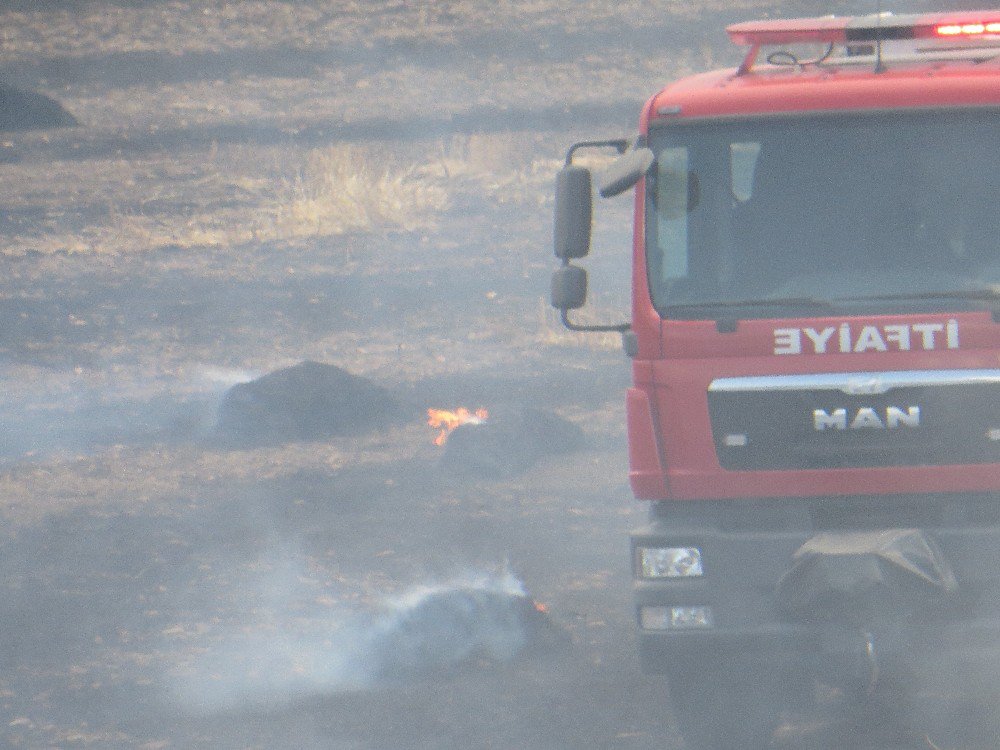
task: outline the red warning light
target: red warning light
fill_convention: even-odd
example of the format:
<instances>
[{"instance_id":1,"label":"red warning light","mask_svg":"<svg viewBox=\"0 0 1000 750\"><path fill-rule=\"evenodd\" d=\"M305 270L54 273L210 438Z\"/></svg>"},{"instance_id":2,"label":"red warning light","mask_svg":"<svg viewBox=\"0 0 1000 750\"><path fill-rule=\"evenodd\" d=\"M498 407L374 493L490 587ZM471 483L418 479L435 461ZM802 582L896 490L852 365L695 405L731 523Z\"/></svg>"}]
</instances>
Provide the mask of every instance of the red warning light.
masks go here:
<instances>
[{"instance_id":1,"label":"red warning light","mask_svg":"<svg viewBox=\"0 0 1000 750\"><path fill-rule=\"evenodd\" d=\"M946 36L950 37L961 36L974 36L986 34L1000 34L1000 22L991 22L987 23L944 24L935 27L935 33L939 36Z\"/></svg>"}]
</instances>

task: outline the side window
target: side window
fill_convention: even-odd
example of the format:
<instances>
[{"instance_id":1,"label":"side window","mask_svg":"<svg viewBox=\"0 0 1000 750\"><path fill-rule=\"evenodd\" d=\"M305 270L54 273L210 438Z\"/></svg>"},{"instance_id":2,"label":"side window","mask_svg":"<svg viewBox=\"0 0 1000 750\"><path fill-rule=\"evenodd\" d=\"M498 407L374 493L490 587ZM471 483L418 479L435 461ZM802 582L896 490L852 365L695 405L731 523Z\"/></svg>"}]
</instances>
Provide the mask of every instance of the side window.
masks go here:
<instances>
[{"instance_id":1,"label":"side window","mask_svg":"<svg viewBox=\"0 0 1000 750\"><path fill-rule=\"evenodd\" d=\"M688 221L691 193L689 165L689 153L687 147L667 147L659 152L656 163L657 207L657 236L662 258L660 269L661 282L687 277L688 273Z\"/></svg>"}]
</instances>

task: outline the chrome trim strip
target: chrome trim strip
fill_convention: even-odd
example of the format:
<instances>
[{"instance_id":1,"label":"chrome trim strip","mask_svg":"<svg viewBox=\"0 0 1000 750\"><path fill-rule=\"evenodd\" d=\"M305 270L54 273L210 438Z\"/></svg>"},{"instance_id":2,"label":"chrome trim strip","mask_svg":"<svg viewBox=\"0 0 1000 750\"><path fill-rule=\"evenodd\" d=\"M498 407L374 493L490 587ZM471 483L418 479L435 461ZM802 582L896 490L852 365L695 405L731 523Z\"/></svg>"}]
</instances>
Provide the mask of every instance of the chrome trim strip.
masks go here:
<instances>
[{"instance_id":1,"label":"chrome trim strip","mask_svg":"<svg viewBox=\"0 0 1000 750\"><path fill-rule=\"evenodd\" d=\"M707 391L714 393L811 391L839 391L849 395L880 395L902 387L954 386L988 384L1000 385L1000 369L977 369L973 370L943 370L802 374L783 376L754 376L713 379Z\"/></svg>"}]
</instances>

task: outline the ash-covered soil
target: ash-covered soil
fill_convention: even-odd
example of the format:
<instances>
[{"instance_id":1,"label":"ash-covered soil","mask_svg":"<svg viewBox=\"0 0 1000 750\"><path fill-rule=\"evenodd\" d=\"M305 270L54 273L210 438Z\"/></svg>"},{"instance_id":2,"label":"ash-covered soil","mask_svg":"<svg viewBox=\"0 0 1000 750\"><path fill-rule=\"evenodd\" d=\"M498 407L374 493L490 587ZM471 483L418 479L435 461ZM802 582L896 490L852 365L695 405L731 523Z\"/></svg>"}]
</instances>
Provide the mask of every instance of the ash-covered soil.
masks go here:
<instances>
[{"instance_id":1,"label":"ash-covered soil","mask_svg":"<svg viewBox=\"0 0 1000 750\"><path fill-rule=\"evenodd\" d=\"M0 14L0 77L58 100L80 125L0 137L0 416L0 658L0 745L13 747L497 748L679 748L660 680L641 676L633 650L626 532L645 516L627 488L623 396L630 370L615 338L566 334L547 309L552 179L564 148L576 138L631 133L643 98L674 75L736 60L721 31L725 23L763 15L827 12L811 2L682 3L472 2L67 2L8 3ZM386 389L404 416L352 434L297 441L287 433L239 443L220 435L216 416L229 388L303 361L327 362ZM526 415L535 409L577 425L584 439L506 471L476 473L447 466L425 410L460 406ZM617 322L628 308L628 200L600 207L596 234L591 319ZM497 609L497 592L540 603L556 637L541 637L523 607ZM428 611L434 616L372 645L371 634ZM443 609L419 609L428 592L462 592Z\"/></svg>"}]
</instances>

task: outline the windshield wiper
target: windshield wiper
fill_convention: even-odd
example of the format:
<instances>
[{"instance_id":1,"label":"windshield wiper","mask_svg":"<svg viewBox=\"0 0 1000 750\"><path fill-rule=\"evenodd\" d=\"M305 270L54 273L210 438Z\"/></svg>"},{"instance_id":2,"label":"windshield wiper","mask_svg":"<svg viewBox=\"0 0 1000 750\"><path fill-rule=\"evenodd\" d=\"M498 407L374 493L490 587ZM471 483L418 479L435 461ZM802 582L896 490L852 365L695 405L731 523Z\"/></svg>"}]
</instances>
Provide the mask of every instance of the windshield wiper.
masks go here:
<instances>
[{"instance_id":1,"label":"windshield wiper","mask_svg":"<svg viewBox=\"0 0 1000 750\"><path fill-rule=\"evenodd\" d=\"M848 297L838 298L834 301L848 301L852 302L863 301L898 300L956 299L969 300L1000 301L1000 286L994 287L978 287L966 289L940 290L920 292L898 293L883 295Z\"/></svg>"},{"instance_id":2,"label":"windshield wiper","mask_svg":"<svg viewBox=\"0 0 1000 750\"><path fill-rule=\"evenodd\" d=\"M911 292L880 295L827 298L809 297L767 297L758 299L705 301L701 302L679 302L663 305L669 309L736 308L741 307L763 307L802 306L818 308L832 308L843 302L858 302L892 300L957 299L1000 301L1000 286L965 289L961 290L939 290L923 292Z\"/></svg>"},{"instance_id":3,"label":"windshield wiper","mask_svg":"<svg viewBox=\"0 0 1000 750\"><path fill-rule=\"evenodd\" d=\"M811 297L767 297L769 298L738 300L724 300L684 303L673 303L664 305L665 308L672 309L680 308L689 309L717 308L753 307L805 306L810 307L830 308L834 306L833 301L828 299Z\"/></svg>"}]
</instances>

